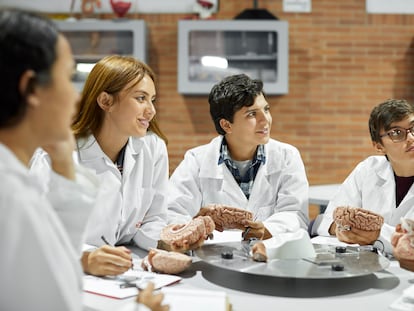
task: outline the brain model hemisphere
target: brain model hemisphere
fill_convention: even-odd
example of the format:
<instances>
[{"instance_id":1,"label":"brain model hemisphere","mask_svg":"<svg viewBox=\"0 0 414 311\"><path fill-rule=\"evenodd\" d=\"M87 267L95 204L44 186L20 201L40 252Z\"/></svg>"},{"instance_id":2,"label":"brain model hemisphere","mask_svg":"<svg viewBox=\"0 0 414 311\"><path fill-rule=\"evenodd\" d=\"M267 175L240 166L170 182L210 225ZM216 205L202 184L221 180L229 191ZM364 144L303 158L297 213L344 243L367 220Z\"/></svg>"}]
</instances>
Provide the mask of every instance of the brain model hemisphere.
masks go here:
<instances>
[{"instance_id":1,"label":"brain model hemisphere","mask_svg":"<svg viewBox=\"0 0 414 311\"><path fill-rule=\"evenodd\" d=\"M414 238L414 236L406 234L402 235L393 251L395 256L398 258L413 260L414 260L414 248L412 242Z\"/></svg>"},{"instance_id":2,"label":"brain model hemisphere","mask_svg":"<svg viewBox=\"0 0 414 311\"><path fill-rule=\"evenodd\" d=\"M210 216L213 220L217 227L221 227L223 229L235 229L240 228L240 224L242 224L246 220L252 220L253 216L251 212L243 209L216 204L212 204L203 208L203 215Z\"/></svg>"},{"instance_id":3,"label":"brain model hemisphere","mask_svg":"<svg viewBox=\"0 0 414 311\"><path fill-rule=\"evenodd\" d=\"M414 260L414 221L410 219L401 219L401 226L396 233L393 234L391 242L393 244L394 248L393 252L396 257L401 259Z\"/></svg>"},{"instance_id":4,"label":"brain model hemisphere","mask_svg":"<svg viewBox=\"0 0 414 311\"><path fill-rule=\"evenodd\" d=\"M384 218L380 215L370 211L361 208L349 207L338 207L333 211L333 216L334 220L337 225L346 226L350 228L355 228L366 231L375 231L380 230L384 222Z\"/></svg>"},{"instance_id":5,"label":"brain model hemisphere","mask_svg":"<svg viewBox=\"0 0 414 311\"><path fill-rule=\"evenodd\" d=\"M169 245L174 245L178 247L182 247L186 244L190 245L195 243L204 237L204 239L214 231L215 227L213 220L207 216L200 216L193 219L187 224L174 224L166 226L162 231L160 235L161 240L165 243Z\"/></svg>"},{"instance_id":6,"label":"brain model hemisphere","mask_svg":"<svg viewBox=\"0 0 414 311\"><path fill-rule=\"evenodd\" d=\"M191 265L192 261L191 257L180 253L174 252L169 252L164 250L156 249L150 249L148 254L142 261L142 268L147 271L163 273L170 274L175 274L179 273L183 271Z\"/></svg>"}]
</instances>

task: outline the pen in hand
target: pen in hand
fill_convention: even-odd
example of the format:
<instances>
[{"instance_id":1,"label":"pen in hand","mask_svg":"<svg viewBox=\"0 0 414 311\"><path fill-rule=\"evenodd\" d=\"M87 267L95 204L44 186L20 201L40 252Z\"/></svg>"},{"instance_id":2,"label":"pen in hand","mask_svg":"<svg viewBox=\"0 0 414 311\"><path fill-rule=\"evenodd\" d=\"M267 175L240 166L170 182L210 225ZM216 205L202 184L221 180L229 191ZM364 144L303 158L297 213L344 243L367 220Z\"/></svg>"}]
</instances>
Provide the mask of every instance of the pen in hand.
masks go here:
<instances>
[{"instance_id":1,"label":"pen in hand","mask_svg":"<svg viewBox=\"0 0 414 311\"><path fill-rule=\"evenodd\" d=\"M105 236L102 235L101 238L103 242L107 245L112 246L107 240L105 237Z\"/></svg>"},{"instance_id":2,"label":"pen in hand","mask_svg":"<svg viewBox=\"0 0 414 311\"><path fill-rule=\"evenodd\" d=\"M104 243L109 246L116 247L110 243L109 242L105 237L105 236L102 235L101 238ZM130 268L132 271L134 266L133 263L133 261Z\"/></svg>"}]
</instances>

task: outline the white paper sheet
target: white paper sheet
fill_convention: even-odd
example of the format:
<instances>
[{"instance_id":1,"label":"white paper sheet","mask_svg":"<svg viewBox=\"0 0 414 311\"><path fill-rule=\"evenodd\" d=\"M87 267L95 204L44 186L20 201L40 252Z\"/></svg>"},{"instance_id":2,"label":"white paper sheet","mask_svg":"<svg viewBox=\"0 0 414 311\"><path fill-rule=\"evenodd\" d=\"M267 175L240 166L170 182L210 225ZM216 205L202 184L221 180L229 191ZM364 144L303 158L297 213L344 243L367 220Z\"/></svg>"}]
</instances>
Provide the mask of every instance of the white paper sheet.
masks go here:
<instances>
[{"instance_id":1,"label":"white paper sheet","mask_svg":"<svg viewBox=\"0 0 414 311\"><path fill-rule=\"evenodd\" d=\"M214 230L213 235L214 238L211 240L206 240L204 244L213 244L217 243L230 242L241 241L242 239L242 231L240 230L226 230L222 232L220 232L216 230Z\"/></svg>"},{"instance_id":2,"label":"white paper sheet","mask_svg":"<svg viewBox=\"0 0 414 311\"><path fill-rule=\"evenodd\" d=\"M193 310L202 311L225 311L230 309L226 293L221 291L195 290L179 288L163 288L161 291L165 294L163 303L170 305L170 311L195 311Z\"/></svg>"},{"instance_id":3,"label":"white paper sheet","mask_svg":"<svg viewBox=\"0 0 414 311\"><path fill-rule=\"evenodd\" d=\"M401 296L390 305L390 308L394 310L407 311L414 311L414 285L412 285L403 291L403 295Z\"/></svg>"},{"instance_id":4,"label":"white paper sheet","mask_svg":"<svg viewBox=\"0 0 414 311\"><path fill-rule=\"evenodd\" d=\"M121 299L131 297L137 295L138 289L134 287L126 288L120 288L121 284L125 283L125 280L130 280L136 278L136 280L131 281L135 283L141 288L145 288L147 283L150 282L154 283L155 289L158 289L178 282L183 278L173 275L161 274L137 270L130 270L117 277L98 277L90 275L84 275L84 291L95 294L106 296L112 298Z\"/></svg>"}]
</instances>

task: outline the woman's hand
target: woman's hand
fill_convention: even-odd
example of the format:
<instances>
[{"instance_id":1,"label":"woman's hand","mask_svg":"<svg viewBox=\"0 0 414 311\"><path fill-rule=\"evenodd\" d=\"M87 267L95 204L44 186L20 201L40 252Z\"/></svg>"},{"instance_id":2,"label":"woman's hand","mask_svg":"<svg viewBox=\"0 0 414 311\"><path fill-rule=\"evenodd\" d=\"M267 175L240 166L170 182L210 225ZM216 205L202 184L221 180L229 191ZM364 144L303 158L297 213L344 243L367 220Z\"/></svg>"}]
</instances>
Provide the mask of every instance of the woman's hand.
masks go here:
<instances>
[{"instance_id":1,"label":"woman's hand","mask_svg":"<svg viewBox=\"0 0 414 311\"><path fill-rule=\"evenodd\" d=\"M84 252L82 258L82 264L84 272L89 274L98 276L113 275L117 275L121 274L125 272L132 267L132 260L131 251L123 246L118 247L108 246L110 245L105 245L91 252Z\"/></svg>"},{"instance_id":2,"label":"woman's hand","mask_svg":"<svg viewBox=\"0 0 414 311\"><path fill-rule=\"evenodd\" d=\"M164 297L163 293L160 293L154 294L154 284L150 282L149 282L146 288L145 289L140 291L138 295L136 300L137 302L145 305L153 311L167 311L170 309L168 305L162 305L162 300L163 302Z\"/></svg>"},{"instance_id":3,"label":"woman's hand","mask_svg":"<svg viewBox=\"0 0 414 311\"><path fill-rule=\"evenodd\" d=\"M51 160L52 169L57 173L69 179L75 180L75 173L73 157L72 155L75 148L75 140L74 136L69 132L66 139L55 143L42 146L42 147L48 154Z\"/></svg>"}]
</instances>

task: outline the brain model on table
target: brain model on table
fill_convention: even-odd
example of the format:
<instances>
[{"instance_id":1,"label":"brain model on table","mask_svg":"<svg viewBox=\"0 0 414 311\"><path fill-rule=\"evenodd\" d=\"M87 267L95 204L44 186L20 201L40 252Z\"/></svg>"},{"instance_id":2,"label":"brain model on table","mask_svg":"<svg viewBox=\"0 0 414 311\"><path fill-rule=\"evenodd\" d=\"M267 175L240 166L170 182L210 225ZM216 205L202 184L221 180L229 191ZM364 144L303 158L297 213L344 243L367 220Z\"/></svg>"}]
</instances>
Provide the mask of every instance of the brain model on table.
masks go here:
<instances>
[{"instance_id":1,"label":"brain model on table","mask_svg":"<svg viewBox=\"0 0 414 311\"><path fill-rule=\"evenodd\" d=\"M213 220L207 216L200 216L193 219L186 224L172 224L165 227L160 234L160 238L163 243L167 245L174 245L174 247L182 247L193 244L197 242L201 239L205 239L214 231L215 227Z\"/></svg>"},{"instance_id":2,"label":"brain model on table","mask_svg":"<svg viewBox=\"0 0 414 311\"><path fill-rule=\"evenodd\" d=\"M217 228L222 230L227 229L240 229L243 225L246 220L253 220L253 214L249 211L243 209L232 207L227 206L219 204L213 204L202 208L200 214L204 216L210 216L213 220Z\"/></svg>"},{"instance_id":3,"label":"brain model on table","mask_svg":"<svg viewBox=\"0 0 414 311\"><path fill-rule=\"evenodd\" d=\"M177 274L183 271L191 265L192 261L191 257L180 253L174 252L169 252L164 250L156 249L150 249L148 254L142 261L142 268L147 271L163 273L170 274Z\"/></svg>"}]
</instances>

